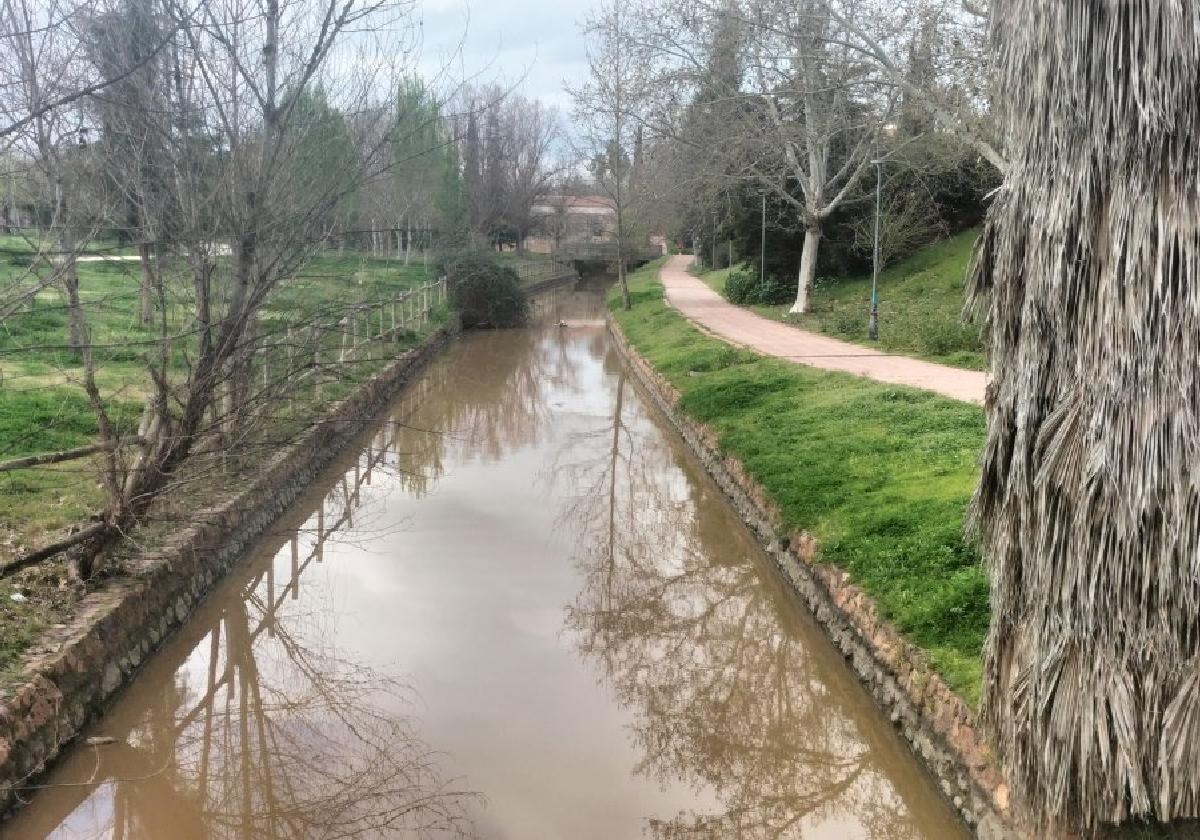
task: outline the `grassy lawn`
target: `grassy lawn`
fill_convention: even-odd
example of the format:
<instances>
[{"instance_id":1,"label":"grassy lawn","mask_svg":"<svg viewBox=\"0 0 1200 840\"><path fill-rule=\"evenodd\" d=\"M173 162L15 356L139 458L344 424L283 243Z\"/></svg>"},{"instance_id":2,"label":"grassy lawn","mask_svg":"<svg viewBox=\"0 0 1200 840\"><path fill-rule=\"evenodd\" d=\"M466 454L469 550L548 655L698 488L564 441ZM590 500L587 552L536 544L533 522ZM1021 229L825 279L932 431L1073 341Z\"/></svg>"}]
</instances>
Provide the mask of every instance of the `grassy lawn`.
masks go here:
<instances>
[{"instance_id":1,"label":"grassy lawn","mask_svg":"<svg viewBox=\"0 0 1200 840\"><path fill-rule=\"evenodd\" d=\"M81 367L76 354L63 348L67 338L65 303L57 290L46 290L27 308L0 322L0 461L27 454L55 451L91 443L97 434L94 416L78 383ZM147 362L156 353L155 328L140 325L138 295L139 265L135 262L80 262L80 288L99 365L98 384L112 416L122 433L135 432L148 386ZM84 522L103 502L94 462L87 459L0 473L0 563L60 536L68 527ZM317 313L339 313L348 303L386 298L430 279L419 259L406 268L401 260L372 258L355 253L330 252L316 257L271 296L261 316L264 330L300 321ZM53 561L0 582L0 675L11 666L41 628L64 619L83 590L67 577L65 567ZM297 400L273 411L270 433L282 440L382 366L386 360L444 321L439 311L424 331L404 335L399 345L389 343L364 354L368 360L345 366L321 388L319 400L315 387L297 392ZM0 285L14 281L24 272L18 240L0 242ZM179 303L168 303L168 318L177 329L188 322L181 294ZM179 342L172 359L173 370L182 378L190 348ZM205 493L221 489L195 484L183 504L202 506ZM236 482L238 470L254 470L250 463L231 465L226 481ZM333 359L341 336L332 332L325 342ZM168 289L187 281L181 273L171 273ZM138 537L140 543L153 538L152 527Z\"/></svg>"},{"instance_id":2,"label":"grassy lawn","mask_svg":"<svg viewBox=\"0 0 1200 840\"><path fill-rule=\"evenodd\" d=\"M846 569L908 637L928 652L933 664L954 688L973 703L977 701L982 646L988 623L988 585L976 550L962 538L963 515L977 478L976 459L984 438L983 409L918 390L885 385L857 377L767 359L702 334L673 309L664 305L657 260L631 276L632 311L613 310L631 342L681 391L681 409L716 430L722 449L739 458L781 509L785 527L810 531L818 540L819 560Z\"/></svg>"},{"instance_id":3,"label":"grassy lawn","mask_svg":"<svg viewBox=\"0 0 1200 840\"><path fill-rule=\"evenodd\" d=\"M918 357L964 368L984 370L986 363L978 328L962 323L965 279L977 231L970 230L930 246L882 272L879 288L880 336L878 346L888 352ZM869 344L867 333L871 279L867 277L820 278L814 288L811 312L801 316L788 315L789 305L753 307L762 315L859 344ZM722 295L729 268L699 275Z\"/></svg>"}]
</instances>

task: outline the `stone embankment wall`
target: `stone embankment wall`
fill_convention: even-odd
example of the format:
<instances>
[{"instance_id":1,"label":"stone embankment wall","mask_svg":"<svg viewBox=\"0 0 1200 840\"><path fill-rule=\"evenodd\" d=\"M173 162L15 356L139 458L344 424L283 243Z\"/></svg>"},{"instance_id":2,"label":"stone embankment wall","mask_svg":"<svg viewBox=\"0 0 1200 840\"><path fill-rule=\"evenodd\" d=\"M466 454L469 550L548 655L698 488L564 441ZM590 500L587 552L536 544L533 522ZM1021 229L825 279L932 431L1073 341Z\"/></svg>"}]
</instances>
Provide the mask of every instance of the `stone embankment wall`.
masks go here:
<instances>
[{"instance_id":1,"label":"stone embankment wall","mask_svg":"<svg viewBox=\"0 0 1200 840\"><path fill-rule=\"evenodd\" d=\"M950 689L928 662L925 654L906 640L882 615L871 597L849 581L846 572L814 561L815 543L808 533L781 534L776 525L781 519L759 484L746 474L739 460L721 454L714 432L675 409L679 392L632 347L612 317L608 321L615 343L641 385L680 434L756 536L782 576L804 602L855 673L937 781L943 793L977 836L986 840L1031 836L1015 827L1007 785L967 703Z\"/></svg>"},{"instance_id":2,"label":"stone embankment wall","mask_svg":"<svg viewBox=\"0 0 1200 840\"><path fill-rule=\"evenodd\" d=\"M19 804L19 787L39 775L113 695L132 678L145 658L177 628L228 570L243 557L248 546L272 524L356 435L369 425L403 385L457 334L457 327L447 327L404 354L336 405L295 443L268 459L254 482L218 506L196 512L195 524L177 534L166 547L138 559L129 573L86 595L69 624L44 635L24 663L15 687L0 690L0 816Z\"/></svg>"}]
</instances>

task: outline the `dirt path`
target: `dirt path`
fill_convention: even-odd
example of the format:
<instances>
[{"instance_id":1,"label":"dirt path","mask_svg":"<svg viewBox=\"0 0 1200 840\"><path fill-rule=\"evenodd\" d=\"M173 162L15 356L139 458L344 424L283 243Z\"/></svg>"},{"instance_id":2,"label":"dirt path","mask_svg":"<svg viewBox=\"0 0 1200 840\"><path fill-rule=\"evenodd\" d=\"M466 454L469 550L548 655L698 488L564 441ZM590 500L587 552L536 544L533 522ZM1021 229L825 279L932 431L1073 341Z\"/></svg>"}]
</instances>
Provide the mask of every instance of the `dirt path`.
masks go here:
<instances>
[{"instance_id":1,"label":"dirt path","mask_svg":"<svg viewBox=\"0 0 1200 840\"><path fill-rule=\"evenodd\" d=\"M687 270L693 258L689 256L673 256L664 266L660 274L668 301L687 317L710 332L734 344L741 345L765 354L820 368L842 371L888 383L907 385L936 392L963 401L983 403L987 374L881 352L820 335L765 318L749 310L730 303Z\"/></svg>"}]
</instances>

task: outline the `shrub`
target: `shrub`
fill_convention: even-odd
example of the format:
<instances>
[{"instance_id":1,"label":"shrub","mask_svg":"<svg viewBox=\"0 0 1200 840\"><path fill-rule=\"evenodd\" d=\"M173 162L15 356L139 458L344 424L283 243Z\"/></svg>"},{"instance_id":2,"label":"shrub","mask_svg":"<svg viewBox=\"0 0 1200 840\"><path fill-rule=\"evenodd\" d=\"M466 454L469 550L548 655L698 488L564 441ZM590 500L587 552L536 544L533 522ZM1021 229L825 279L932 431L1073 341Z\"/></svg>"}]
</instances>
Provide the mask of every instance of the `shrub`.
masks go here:
<instances>
[{"instance_id":1,"label":"shrub","mask_svg":"<svg viewBox=\"0 0 1200 840\"><path fill-rule=\"evenodd\" d=\"M919 326L920 339L926 353L939 356L946 355L959 351L978 351L982 349L982 342L978 329L967 324L941 321L931 321Z\"/></svg>"},{"instance_id":2,"label":"shrub","mask_svg":"<svg viewBox=\"0 0 1200 840\"><path fill-rule=\"evenodd\" d=\"M862 311L851 309L842 309L834 311L822 319L821 327L829 332L844 337L861 338L866 336L868 316L865 305Z\"/></svg>"},{"instance_id":3,"label":"shrub","mask_svg":"<svg viewBox=\"0 0 1200 840\"><path fill-rule=\"evenodd\" d=\"M516 271L502 264L491 255L469 251L459 251L444 256L438 260L439 271L447 277L451 302L460 313L464 327L511 327L523 325L528 317L529 303Z\"/></svg>"},{"instance_id":4,"label":"shrub","mask_svg":"<svg viewBox=\"0 0 1200 840\"><path fill-rule=\"evenodd\" d=\"M786 303L796 295L794 287L774 276L761 277L756 273L742 269L730 273L726 281L725 290L727 299L731 302L743 305L772 305Z\"/></svg>"}]
</instances>

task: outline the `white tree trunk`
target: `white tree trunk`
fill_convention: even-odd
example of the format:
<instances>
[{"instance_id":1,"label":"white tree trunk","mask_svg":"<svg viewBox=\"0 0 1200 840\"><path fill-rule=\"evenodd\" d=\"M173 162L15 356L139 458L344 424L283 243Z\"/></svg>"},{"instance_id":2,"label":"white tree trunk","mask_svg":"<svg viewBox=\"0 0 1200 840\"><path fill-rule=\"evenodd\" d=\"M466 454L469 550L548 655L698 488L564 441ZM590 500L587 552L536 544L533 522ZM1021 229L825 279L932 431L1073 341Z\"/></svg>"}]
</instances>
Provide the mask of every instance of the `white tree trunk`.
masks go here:
<instances>
[{"instance_id":1,"label":"white tree trunk","mask_svg":"<svg viewBox=\"0 0 1200 840\"><path fill-rule=\"evenodd\" d=\"M810 310L810 294L813 287L819 245L822 234L820 228L815 226L811 226L806 229L798 277L797 297L794 304L790 310L790 314L803 314Z\"/></svg>"}]
</instances>

